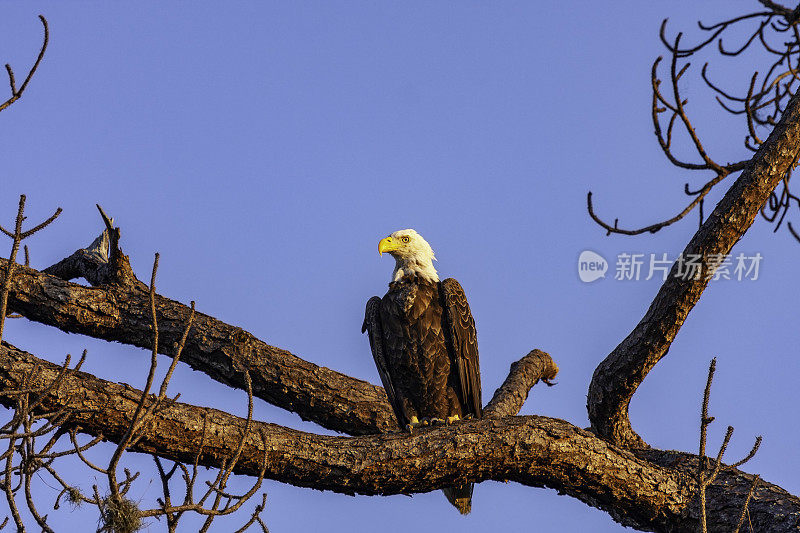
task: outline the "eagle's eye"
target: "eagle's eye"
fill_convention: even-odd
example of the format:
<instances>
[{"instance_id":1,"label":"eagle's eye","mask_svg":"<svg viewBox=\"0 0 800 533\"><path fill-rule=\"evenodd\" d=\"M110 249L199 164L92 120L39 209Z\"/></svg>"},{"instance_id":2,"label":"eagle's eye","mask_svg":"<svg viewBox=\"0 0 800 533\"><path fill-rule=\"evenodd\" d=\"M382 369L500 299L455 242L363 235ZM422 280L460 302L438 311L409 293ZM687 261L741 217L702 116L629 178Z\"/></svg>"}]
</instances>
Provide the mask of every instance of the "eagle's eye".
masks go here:
<instances>
[{"instance_id":1,"label":"eagle's eye","mask_svg":"<svg viewBox=\"0 0 800 533\"><path fill-rule=\"evenodd\" d=\"M404 236L400 238L403 243L408 243L410 240L411 239L407 236Z\"/></svg>"}]
</instances>

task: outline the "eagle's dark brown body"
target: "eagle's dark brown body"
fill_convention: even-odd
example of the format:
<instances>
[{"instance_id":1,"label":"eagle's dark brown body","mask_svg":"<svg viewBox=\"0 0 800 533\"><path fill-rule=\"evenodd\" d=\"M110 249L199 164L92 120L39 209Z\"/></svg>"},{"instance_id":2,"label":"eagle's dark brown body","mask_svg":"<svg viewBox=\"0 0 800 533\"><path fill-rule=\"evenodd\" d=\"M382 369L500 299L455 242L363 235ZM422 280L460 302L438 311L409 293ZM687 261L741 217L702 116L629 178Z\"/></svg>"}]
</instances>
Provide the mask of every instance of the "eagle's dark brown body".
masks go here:
<instances>
[{"instance_id":1,"label":"eagle's dark brown body","mask_svg":"<svg viewBox=\"0 0 800 533\"><path fill-rule=\"evenodd\" d=\"M408 427L414 416L417 420L430 419L446 420L457 415L461 419L481 416L481 391L476 329L465 295L459 283L451 278L440 282L427 280L413 276L407 276L390 284L389 292L382 298L372 297L367 304L363 331L368 331L371 348L385 390L401 427ZM469 512L472 490L472 483L444 490L449 499L462 513Z\"/></svg>"},{"instance_id":2,"label":"eagle's dark brown body","mask_svg":"<svg viewBox=\"0 0 800 533\"><path fill-rule=\"evenodd\" d=\"M444 305L439 283L407 278L391 283L388 293L380 300L379 314L382 330L383 357L387 374L392 384L395 400L393 405L401 427L409 423L412 417L444 419L456 415L463 419L468 414L480 416L480 389L476 390L478 398L464 398L462 393L456 357L462 358L461 354L456 354L454 347L448 349L448 338L452 336L449 326L450 318ZM465 325L471 326L471 339L465 339L474 354L474 361L469 361L477 373L477 349L473 318L469 316ZM449 286L456 280L446 280Z\"/></svg>"}]
</instances>

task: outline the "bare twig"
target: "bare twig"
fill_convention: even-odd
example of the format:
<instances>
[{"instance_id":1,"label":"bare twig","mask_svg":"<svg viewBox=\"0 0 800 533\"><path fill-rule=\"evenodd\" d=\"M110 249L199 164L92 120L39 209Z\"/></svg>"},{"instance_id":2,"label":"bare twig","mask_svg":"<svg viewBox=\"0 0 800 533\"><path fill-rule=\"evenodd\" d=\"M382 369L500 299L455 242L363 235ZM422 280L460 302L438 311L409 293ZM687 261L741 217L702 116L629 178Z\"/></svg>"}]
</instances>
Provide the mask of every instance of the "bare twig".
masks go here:
<instances>
[{"instance_id":1,"label":"bare twig","mask_svg":"<svg viewBox=\"0 0 800 533\"><path fill-rule=\"evenodd\" d=\"M739 521L733 533L739 533L740 530L748 513L748 507L756 487L760 479L761 478L757 475L753 477L753 481L747 496L740 515Z\"/></svg>"},{"instance_id":2,"label":"bare twig","mask_svg":"<svg viewBox=\"0 0 800 533\"><path fill-rule=\"evenodd\" d=\"M715 481L723 467L722 459L735 429L728 425L725 436L715 459L713 469L709 469L708 460L706 453L707 427L714 421L714 417L709 416L708 407L712 383L716 367L716 358L713 358L710 364L701 408L700 425L700 442L696 480L698 488L698 497L700 505L700 529L701 533L707 533L706 489ZM747 462L755 456L762 441L762 437L758 436L753 447L746 457L739 461L724 468L726 469L736 468ZM743 522L746 511L755 486L755 479L742 509L742 513L736 531L738 532L739 528Z\"/></svg>"},{"instance_id":3,"label":"bare twig","mask_svg":"<svg viewBox=\"0 0 800 533\"><path fill-rule=\"evenodd\" d=\"M111 498L120 499L120 491L116 471L121 456L134 438L136 432L146 420L147 416L142 416L148 396L154 380L157 365L158 345L158 326L155 303L155 281L159 259L159 254L155 253L150 285L150 307L153 336L150 367L145 386L142 391L136 410L130 423L129 429L119 443L112 456L107 469Z\"/></svg>"},{"instance_id":4,"label":"bare twig","mask_svg":"<svg viewBox=\"0 0 800 533\"><path fill-rule=\"evenodd\" d=\"M29 71L28 74L19 89L16 88L16 82L13 70L9 64L5 65L6 70L9 77L9 81L11 90L11 97L0 105L0 111L3 111L15 102L21 97L39 66L44 56L49 40L49 29L47 21L43 15L38 16L44 28L44 33L43 42L40 51L34 64Z\"/></svg>"}]
</instances>

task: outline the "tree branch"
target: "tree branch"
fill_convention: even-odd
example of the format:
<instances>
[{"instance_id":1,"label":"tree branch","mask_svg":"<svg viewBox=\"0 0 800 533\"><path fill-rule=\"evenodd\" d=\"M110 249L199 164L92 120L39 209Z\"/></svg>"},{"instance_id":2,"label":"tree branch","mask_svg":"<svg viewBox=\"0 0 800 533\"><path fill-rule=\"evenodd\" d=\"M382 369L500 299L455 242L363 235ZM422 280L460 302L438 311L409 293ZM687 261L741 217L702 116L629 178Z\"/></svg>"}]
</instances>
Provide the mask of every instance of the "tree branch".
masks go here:
<instances>
[{"instance_id":1,"label":"tree branch","mask_svg":"<svg viewBox=\"0 0 800 533\"><path fill-rule=\"evenodd\" d=\"M697 302L708 283L708 276L703 275L698 279L685 279L676 275L678 266L677 262L643 318L633 330L596 368L589 389L587 404L592 430L610 442L630 447L647 446L632 427L628 415L628 409L631 398L650 370L664 357L688 314ZM728 254L733 246L748 229L773 190L796 164L800 145L800 96L794 95L780 121L714 210L687 245L683 253L684 257L697 254L705 258L714 254Z\"/></svg>"},{"instance_id":2,"label":"tree branch","mask_svg":"<svg viewBox=\"0 0 800 533\"><path fill-rule=\"evenodd\" d=\"M372 434L397 430L397 423L382 388L301 359L285 350L268 345L248 332L201 313L195 313L192 334L186 339L181 360L215 380L235 388L245 389L244 371L248 371L252 379L254 396L280 407L297 413L305 420L311 420L327 428L353 435ZM17 264L11 286L9 308L28 318L70 332L152 349L152 335L149 296L145 289L139 290L139 284L104 284L90 289ZM513 402L498 412L516 414L537 379L551 379L558 370L549 355L536 350L525 357L526 363L519 362L522 374L509 387L505 401ZM159 353L173 357L172 347L181 340L190 308L178 302L155 295L160 339ZM104 280L104 262L91 250L80 250L45 271L55 274ZM0 259L0 269L6 260ZM495 406L501 400L493 399Z\"/></svg>"},{"instance_id":3,"label":"tree branch","mask_svg":"<svg viewBox=\"0 0 800 533\"><path fill-rule=\"evenodd\" d=\"M553 488L608 512L620 523L645 530L694 530L698 522L695 494L696 455L650 451L648 456L638 457L562 420L533 416L482 419L415 432L355 437L320 436L261 422L251 422L235 472L255 476L263 468L266 449L266 477L290 484L350 494L400 494L426 492L459 483L488 480L515 481L528 486ZM168 401L158 408L133 450L188 463L217 467L231 455L248 421L217 410ZM115 443L124 437L141 397L141 391L76 371L63 375L60 387L52 387L39 408L41 412L66 410L71 414L65 427L75 427L91 435L99 434ZM752 496L749 507L753 524L770 524L770 531L790 531L800 514L800 501L776 486L762 483ZM28 386L43 387L57 377L62 368L4 343L0 347L0 390L16 390L34 367L40 368ZM721 473L719 482L709 488L709 513L720 527L734 528L740 513L722 514L722 506L743 505L752 485L752 477L735 470Z\"/></svg>"},{"instance_id":4,"label":"tree branch","mask_svg":"<svg viewBox=\"0 0 800 533\"><path fill-rule=\"evenodd\" d=\"M489 417L495 417L510 416L518 414L526 400L530 389L540 380L551 386L555 384L550 381L556 377L559 369L549 354L535 349L521 359L511 364L510 373L502 385L498 388L493 397L484 410L484 416Z\"/></svg>"},{"instance_id":5,"label":"tree branch","mask_svg":"<svg viewBox=\"0 0 800 533\"><path fill-rule=\"evenodd\" d=\"M235 388L245 389L244 371L248 371L252 378L254 396L280 407L297 413L305 420L310 420L332 430L358 435L390 431L397 428L395 419L382 388L303 360L287 351L267 344L246 331L199 312L195 314L192 332L186 341L181 360L215 380ZM72 332L152 350L152 335L148 293L137 284L107 284L92 288L68 282L17 264L10 288L9 308L29 319ZM172 357L171 347L180 341L191 308L156 294L155 302L161 340L158 352ZM90 263L95 260L86 254L82 254ZM0 258L0 268L4 267L6 261Z\"/></svg>"}]
</instances>

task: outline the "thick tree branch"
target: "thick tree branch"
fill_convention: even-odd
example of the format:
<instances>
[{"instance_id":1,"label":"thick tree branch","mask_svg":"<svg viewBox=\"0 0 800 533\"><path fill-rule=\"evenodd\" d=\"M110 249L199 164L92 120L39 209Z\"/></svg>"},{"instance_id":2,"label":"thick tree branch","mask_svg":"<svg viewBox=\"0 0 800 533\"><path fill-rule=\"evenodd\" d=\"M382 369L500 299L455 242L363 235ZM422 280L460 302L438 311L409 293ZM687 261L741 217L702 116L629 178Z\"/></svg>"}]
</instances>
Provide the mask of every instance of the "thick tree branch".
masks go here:
<instances>
[{"instance_id":1,"label":"thick tree branch","mask_svg":"<svg viewBox=\"0 0 800 533\"><path fill-rule=\"evenodd\" d=\"M311 420L327 428L356 435L389 431L397 428L395 419L382 388L303 360L285 350L268 345L244 330L198 312L195 316L192 333L187 340L180 360L223 384L245 390L244 369L252 376L254 396L298 414L305 420ZM148 294L138 281L133 284L107 284L96 287L85 287L18 265L12 280L8 308L28 318L66 331L151 349L152 336ZM172 346L180 340L185 322L191 312L191 308L156 294L156 306L161 340L158 353L172 356ZM72 270L96 263L90 254L79 251L69 259ZM4 268L6 260L0 259L0 268Z\"/></svg>"},{"instance_id":2,"label":"thick tree branch","mask_svg":"<svg viewBox=\"0 0 800 533\"><path fill-rule=\"evenodd\" d=\"M489 403L484 410L484 416L492 417L512 416L518 414L526 400L530 389L540 380L545 382L548 386L552 385L551 380L555 378L558 372L558 368L550 355L537 349L535 349L518 361L511 364L510 373L504 382L497 390Z\"/></svg>"},{"instance_id":3,"label":"thick tree branch","mask_svg":"<svg viewBox=\"0 0 800 533\"><path fill-rule=\"evenodd\" d=\"M531 416L484 419L415 432L347 438L315 435L265 423L252 423L235 472L256 476L266 460L266 477L291 484L351 494L391 494L425 492L462 482L487 480L514 481L530 486L554 488L610 513L618 522L644 530L692 530L697 526L696 489L692 474L697 459L689 454L654 452L640 458L566 422L544 417ZM158 408L134 450L192 464L199 454L199 464L217 468L232 453L246 425L246 420L217 410L168 401ZM43 412L70 411L68 425L116 443L125 435L142 391L75 371L63 376L61 385L46 396L39 409ZM758 487L749 506L754 525L770 523L770 531L790 531L800 514L800 501L779 488L765 483ZM43 387L57 377L62 368L4 343L0 348L0 390L15 390L37 364L39 369L28 386ZM729 531L728 515L734 526L738 513L721 514L724 508L743 504L751 485L751 477L733 470L710 488L709 515L720 513L716 525Z\"/></svg>"},{"instance_id":4,"label":"thick tree branch","mask_svg":"<svg viewBox=\"0 0 800 533\"><path fill-rule=\"evenodd\" d=\"M590 385L587 403L592 430L609 441L624 446L635 447L647 445L631 427L628 410L631 398L648 373L666 353L688 314L698 301L710 278L705 271L698 279L686 279L677 275L678 263L676 263L643 318L630 334L598 365ZM773 190L796 163L800 147L800 98L796 95L791 100L780 121L706 221L700 228L683 251L684 257L696 254L706 258L715 254L728 254L734 245L748 229Z\"/></svg>"},{"instance_id":5,"label":"thick tree branch","mask_svg":"<svg viewBox=\"0 0 800 533\"><path fill-rule=\"evenodd\" d=\"M223 383L236 388L245 389L244 370L250 371L255 396L275 405L297 413L305 420L311 420L327 428L353 435L373 434L397 429L395 418L382 388L303 360L285 350L268 345L251 334L207 315L196 313L192 333L186 341L181 361ZM139 282L132 284L105 284L91 288L68 282L29 268L16 266L8 307L28 318L70 332L151 349L152 343L148 294ZM540 379L552 379L557 368L548 354L536 350L519 363L518 377L508 383L504 397L494 399L490 411L500 407L501 414L517 414L529 390ZM172 346L180 340L190 308L178 302L156 295L160 342L159 352L169 356L173 354ZM45 271L55 274L105 279L107 271L102 260L91 250L80 250ZM6 260L0 259L0 269Z\"/></svg>"}]
</instances>

